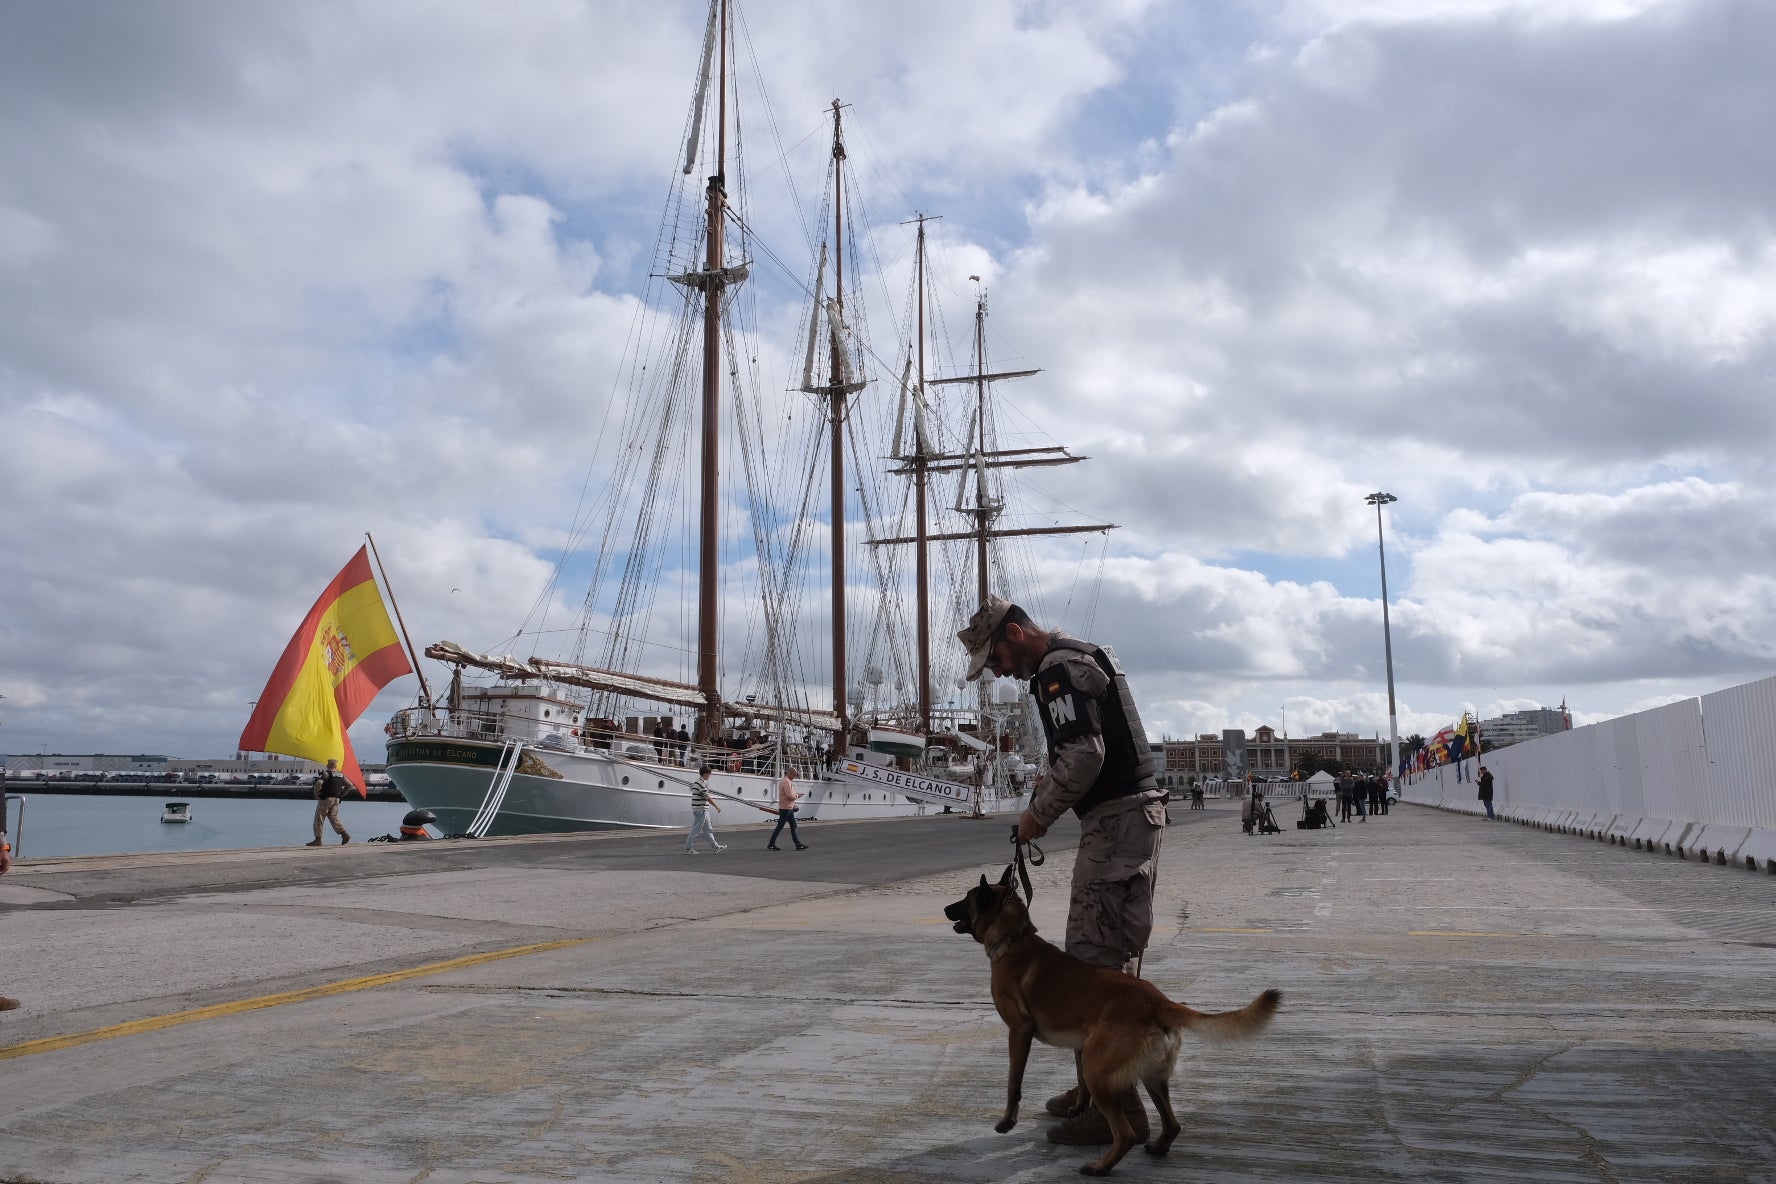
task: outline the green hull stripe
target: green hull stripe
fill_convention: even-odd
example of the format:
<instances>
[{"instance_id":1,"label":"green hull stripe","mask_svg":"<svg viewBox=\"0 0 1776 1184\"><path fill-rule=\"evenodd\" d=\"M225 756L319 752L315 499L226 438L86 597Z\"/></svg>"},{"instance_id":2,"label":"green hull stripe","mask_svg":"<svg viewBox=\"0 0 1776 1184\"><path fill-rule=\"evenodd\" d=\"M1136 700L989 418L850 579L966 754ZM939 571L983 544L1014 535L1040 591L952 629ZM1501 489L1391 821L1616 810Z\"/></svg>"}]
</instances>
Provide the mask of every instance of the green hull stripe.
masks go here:
<instances>
[{"instance_id":1,"label":"green hull stripe","mask_svg":"<svg viewBox=\"0 0 1776 1184\"><path fill-rule=\"evenodd\" d=\"M387 744L387 766L411 763L445 764L497 768L502 747L460 741L437 739L396 740Z\"/></svg>"}]
</instances>

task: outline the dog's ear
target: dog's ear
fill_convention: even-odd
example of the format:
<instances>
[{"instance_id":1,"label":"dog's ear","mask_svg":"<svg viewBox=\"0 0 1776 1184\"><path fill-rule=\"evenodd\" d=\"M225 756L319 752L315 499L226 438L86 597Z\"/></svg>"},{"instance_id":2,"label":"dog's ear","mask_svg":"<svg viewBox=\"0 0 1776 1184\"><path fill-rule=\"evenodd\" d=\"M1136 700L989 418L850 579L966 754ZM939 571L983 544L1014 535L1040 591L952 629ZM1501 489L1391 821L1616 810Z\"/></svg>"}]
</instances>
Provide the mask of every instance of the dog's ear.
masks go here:
<instances>
[{"instance_id":1,"label":"dog's ear","mask_svg":"<svg viewBox=\"0 0 1776 1184\"><path fill-rule=\"evenodd\" d=\"M1015 869L1015 865L1008 865L1003 874L999 882L1002 886L1011 884Z\"/></svg>"},{"instance_id":2,"label":"dog's ear","mask_svg":"<svg viewBox=\"0 0 1776 1184\"><path fill-rule=\"evenodd\" d=\"M980 887L989 887L987 878L983 872L980 879Z\"/></svg>"}]
</instances>

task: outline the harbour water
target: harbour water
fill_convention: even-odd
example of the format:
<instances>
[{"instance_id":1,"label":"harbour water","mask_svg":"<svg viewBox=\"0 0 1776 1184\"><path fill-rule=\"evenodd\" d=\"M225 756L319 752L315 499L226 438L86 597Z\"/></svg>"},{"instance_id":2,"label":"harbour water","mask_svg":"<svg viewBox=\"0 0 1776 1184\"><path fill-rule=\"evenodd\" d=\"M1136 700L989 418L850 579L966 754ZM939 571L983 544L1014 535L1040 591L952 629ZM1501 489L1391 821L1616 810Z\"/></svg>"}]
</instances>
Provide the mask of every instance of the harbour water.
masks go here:
<instances>
[{"instance_id":1,"label":"harbour water","mask_svg":"<svg viewBox=\"0 0 1776 1184\"><path fill-rule=\"evenodd\" d=\"M91 796L26 791L22 832L19 828L19 802L7 802L6 818L16 857L25 860L71 856L298 846L312 838L313 801L296 799L262 799L244 800L140 796ZM340 817L355 843L397 832L406 804L353 799L341 802ZM189 800L193 822L167 825L159 821L167 800ZM328 827L324 839L329 845L339 841Z\"/></svg>"}]
</instances>

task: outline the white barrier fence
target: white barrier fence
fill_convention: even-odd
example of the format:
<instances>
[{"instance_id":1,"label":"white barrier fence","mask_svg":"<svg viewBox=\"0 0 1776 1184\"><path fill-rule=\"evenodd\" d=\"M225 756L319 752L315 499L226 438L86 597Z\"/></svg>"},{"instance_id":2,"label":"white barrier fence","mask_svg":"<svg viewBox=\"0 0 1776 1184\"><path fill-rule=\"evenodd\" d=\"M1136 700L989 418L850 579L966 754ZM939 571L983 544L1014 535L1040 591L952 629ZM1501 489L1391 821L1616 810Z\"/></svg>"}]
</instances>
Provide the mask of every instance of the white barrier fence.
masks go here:
<instances>
[{"instance_id":1,"label":"white barrier fence","mask_svg":"<svg viewBox=\"0 0 1776 1184\"><path fill-rule=\"evenodd\" d=\"M1495 777L1494 811L1513 821L1645 849L1776 873L1776 677L1488 752L1481 759ZM1474 780L1476 761L1468 760L1462 772L1448 765L1417 776L1403 788L1404 800L1471 813L1483 813Z\"/></svg>"},{"instance_id":2,"label":"white barrier fence","mask_svg":"<svg viewBox=\"0 0 1776 1184\"><path fill-rule=\"evenodd\" d=\"M1258 782L1265 796L1272 800L1296 799L1310 792L1317 796L1326 796L1329 792L1303 782L1286 781ZM1248 787L1246 782L1217 779L1204 779L1195 785L1203 790L1206 799L1239 799L1245 797ZM1182 774L1170 773L1160 777L1160 784L1176 801L1190 797L1190 786Z\"/></svg>"}]
</instances>

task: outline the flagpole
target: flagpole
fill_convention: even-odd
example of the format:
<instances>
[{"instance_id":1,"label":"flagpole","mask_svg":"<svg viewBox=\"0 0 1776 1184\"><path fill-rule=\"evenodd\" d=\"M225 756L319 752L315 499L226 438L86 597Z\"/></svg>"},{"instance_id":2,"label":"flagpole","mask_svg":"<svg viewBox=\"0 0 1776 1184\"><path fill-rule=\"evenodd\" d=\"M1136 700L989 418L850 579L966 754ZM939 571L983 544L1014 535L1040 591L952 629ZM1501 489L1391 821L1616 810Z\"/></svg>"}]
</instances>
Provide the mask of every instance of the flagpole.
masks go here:
<instances>
[{"instance_id":1,"label":"flagpole","mask_svg":"<svg viewBox=\"0 0 1776 1184\"><path fill-rule=\"evenodd\" d=\"M424 705L428 709L432 708L434 701L415 652L390 582L371 534L366 532L366 537L380 573L398 624L415 673L421 683Z\"/></svg>"}]
</instances>

